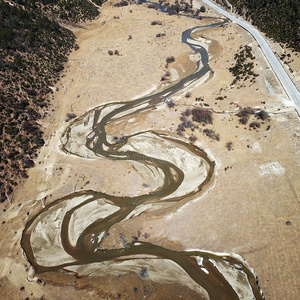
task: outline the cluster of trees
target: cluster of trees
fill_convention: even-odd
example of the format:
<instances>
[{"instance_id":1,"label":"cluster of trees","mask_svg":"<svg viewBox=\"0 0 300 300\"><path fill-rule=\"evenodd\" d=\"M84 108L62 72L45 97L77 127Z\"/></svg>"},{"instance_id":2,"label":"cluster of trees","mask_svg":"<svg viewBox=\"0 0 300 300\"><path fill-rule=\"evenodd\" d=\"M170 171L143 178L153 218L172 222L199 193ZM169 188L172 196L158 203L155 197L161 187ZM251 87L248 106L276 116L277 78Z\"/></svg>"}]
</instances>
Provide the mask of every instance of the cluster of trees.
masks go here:
<instances>
[{"instance_id":1,"label":"cluster of trees","mask_svg":"<svg viewBox=\"0 0 300 300\"><path fill-rule=\"evenodd\" d=\"M59 25L56 20L66 11L71 12L66 16L67 21L85 20L98 15L97 8L87 9L94 5L87 1L23 0L10 0L14 5L0 0L0 123L0 200L4 201L12 193L14 188L22 178L27 178L27 169L34 166L34 159L39 148L44 144L42 129L38 121L46 115L50 100L51 88L59 79L59 73L63 68L71 49L75 46L75 37L73 33Z\"/></svg>"},{"instance_id":2,"label":"cluster of trees","mask_svg":"<svg viewBox=\"0 0 300 300\"><path fill-rule=\"evenodd\" d=\"M253 108L249 107L244 107L235 115L239 117L239 123L245 125L247 124L251 116L253 116L255 117L257 121L252 121L254 122L250 123L250 128L254 128L255 129L260 127L260 123L258 121L264 122L265 121L269 120L269 116L267 112L263 110L255 111Z\"/></svg>"},{"instance_id":3,"label":"cluster of trees","mask_svg":"<svg viewBox=\"0 0 300 300\"><path fill-rule=\"evenodd\" d=\"M178 126L176 131L179 136L183 136L183 132L187 130L186 129L190 128L192 132L193 130L194 132L195 128L199 128L188 118L192 115L192 110L190 109L188 109L182 113L180 117L180 119L181 123ZM193 142L192 140L191 142Z\"/></svg>"},{"instance_id":4,"label":"cluster of trees","mask_svg":"<svg viewBox=\"0 0 300 300\"><path fill-rule=\"evenodd\" d=\"M253 72L254 66L253 60L255 59L255 58L252 53L252 47L245 45L245 47L241 46L239 50L235 55L234 57L235 61L235 65L234 66L229 68L229 70L235 77L235 78L232 83L232 85L233 85L239 81L242 80L246 81L246 80L250 79L250 82L255 82L255 78L260 75Z\"/></svg>"},{"instance_id":5,"label":"cluster of trees","mask_svg":"<svg viewBox=\"0 0 300 300\"><path fill-rule=\"evenodd\" d=\"M192 117L193 121L200 123L209 124L213 124L213 122L212 111L200 107L196 107L192 109L191 114L192 112Z\"/></svg>"},{"instance_id":6,"label":"cluster of trees","mask_svg":"<svg viewBox=\"0 0 300 300\"><path fill-rule=\"evenodd\" d=\"M205 6L201 6L200 9L195 10L194 8L193 10L193 1L186 2L183 0L176 0L175 3L176 4L171 4L167 1L163 0L159 0L160 3L168 14L172 15L175 14L183 13L187 14L191 14L197 17L199 17L200 13L202 13L206 11L206 10Z\"/></svg>"},{"instance_id":7,"label":"cluster of trees","mask_svg":"<svg viewBox=\"0 0 300 300\"><path fill-rule=\"evenodd\" d=\"M146 2L146 0L121 0L121 1L114 4L114 7L120 7L127 6L132 4L136 4L138 5L142 4ZM102 3L106 1L107 0L91 0L94 2L98 1L102 2Z\"/></svg>"},{"instance_id":8,"label":"cluster of trees","mask_svg":"<svg viewBox=\"0 0 300 300\"><path fill-rule=\"evenodd\" d=\"M105 2L107 1L105 0L92 0L92 2L99 6L100 6Z\"/></svg>"},{"instance_id":9,"label":"cluster of trees","mask_svg":"<svg viewBox=\"0 0 300 300\"><path fill-rule=\"evenodd\" d=\"M182 13L186 14L190 14L196 17L197 18L201 19L200 13L204 13L206 10L205 6L201 6L198 10L193 9L193 0L191 0L187 2L183 0L176 0L174 4L170 4L167 0L159 0L159 3L162 7L164 11L171 15ZM114 4L115 7L118 7L127 6L131 4L142 4L147 2L144 0L122 0L119 2ZM153 9L160 9L157 5L150 3L149 2L148 7L148 8ZM98 0L93 0L94 2Z\"/></svg>"},{"instance_id":10,"label":"cluster of trees","mask_svg":"<svg viewBox=\"0 0 300 300\"><path fill-rule=\"evenodd\" d=\"M124 1L121 1L117 3L114 4L115 8L116 7L128 6L130 4L128 2L123 0Z\"/></svg>"},{"instance_id":11,"label":"cluster of trees","mask_svg":"<svg viewBox=\"0 0 300 300\"><path fill-rule=\"evenodd\" d=\"M300 1L298 0L230 0L230 2L238 14L243 15L248 19L250 19L253 23L270 37L275 39L278 42L286 43L288 47L290 47L297 51L300 51Z\"/></svg>"},{"instance_id":12,"label":"cluster of trees","mask_svg":"<svg viewBox=\"0 0 300 300\"><path fill-rule=\"evenodd\" d=\"M184 136L183 132L184 132L188 129L189 129L193 132L199 127L193 123L193 121L202 124L202 126L213 124L213 118L212 111L201 107L195 107L192 109L188 109L183 112L180 117L181 124L180 122L176 130L176 131L179 136ZM212 129L206 128L203 130L203 134L214 140L219 141L220 141L220 136ZM189 142L193 143L197 140L196 136L192 133L189 137Z\"/></svg>"},{"instance_id":13,"label":"cluster of trees","mask_svg":"<svg viewBox=\"0 0 300 300\"><path fill-rule=\"evenodd\" d=\"M79 22L84 21L91 20L98 16L99 13L96 7L92 3L87 0L12 0L12 2L15 2L19 7L23 7L26 11L30 11L35 13L39 13L43 15L49 15L53 18L59 19L64 21L75 22Z\"/></svg>"},{"instance_id":14,"label":"cluster of trees","mask_svg":"<svg viewBox=\"0 0 300 300\"><path fill-rule=\"evenodd\" d=\"M207 129L207 128L203 130L203 134L214 140L219 141L220 141L220 137L218 133L217 133L212 129Z\"/></svg>"}]
</instances>

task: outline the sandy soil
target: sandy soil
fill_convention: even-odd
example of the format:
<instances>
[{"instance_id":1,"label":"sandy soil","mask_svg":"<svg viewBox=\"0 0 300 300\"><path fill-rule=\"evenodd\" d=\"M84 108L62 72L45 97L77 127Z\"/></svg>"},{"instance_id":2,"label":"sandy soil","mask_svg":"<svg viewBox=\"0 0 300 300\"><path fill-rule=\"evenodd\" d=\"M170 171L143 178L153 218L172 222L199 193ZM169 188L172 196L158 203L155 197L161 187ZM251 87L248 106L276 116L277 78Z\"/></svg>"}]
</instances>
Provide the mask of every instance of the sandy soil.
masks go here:
<instances>
[{"instance_id":1,"label":"sandy soil","mask_svg":"<svg viewBox=\"0 0 300 300\"><path fill-rule=\"evenodd\" d=\"M300 293L299 278L299 252L300 134L300 125L298 117L252 37L234 24L221 28L197 33L207 40L210 56L210 65L215 74L212 79L191 91L192 96L177 99L175 107L156 110L135 116L134 122L128 120L110 127L111 134L127 133L148 129L168 131L175 136L181 112L196 105L203 105L214 110L214 124L207 127L220 134L220 141L213 140L203 134L201 126L193 132L197 139L197 143L215 159L218 165L216 186L204 197L183 206L177 206L160 215L150 212L112 227L107 243L115 244L120 233L129 238L139 230L146 234L144 239L174 250L195 248L213 251L238 253L246 259L258 274L266 299L296 299ZM193 71L195 67L188 57L191 53L188 47L180 42L181 32L200 23L196 20L167 16L143 6L132 6L128 8L113 8L109 1L101 9L101 17L87 25L74 29L80 49L72 53L52 98L53 110L43 123L47 141L29 174L29 179L15 192L13 204L3 203L1 210L2 229L0 233L0 299L107 299L137 299L144 293L148 299L185 299L185 290L172 285L154 286L134 275L119 279L112 276L99 281L62 274L45 274L36 282L27 281L29 266L19 245L25 222L46 204L75 190L92 189L117 195L135 195L145 191L143 178L129 163L79 158L63 153L60 149L60 137L67 126L66 113L73 112L79 116L96 105L117 100L128 100L163 87L160 79L165 73L166 57L173 55L177 61L170 65L173 81ZM255 56L255 71L260 75L252 86L246 81L243 87L230 87L233 77L228 70L240 45L252 45ZM247 106L265 109L270 115L271 119L256 130L250 130L248 125L241 125L234 114L239 108ZM152 20L161 20L163 25L150 26ZM109 56L108 50L118 50L120 55ZM165 32L167 36L156 38L156 33ZM227 142L232 142L232 151L226 149ZM204 97L204 102L195 101L195 97ZM227 96L226 100L215 100L220 96ZM185 131L187 139L192 131Z\"/></svg>"}]
</instances>

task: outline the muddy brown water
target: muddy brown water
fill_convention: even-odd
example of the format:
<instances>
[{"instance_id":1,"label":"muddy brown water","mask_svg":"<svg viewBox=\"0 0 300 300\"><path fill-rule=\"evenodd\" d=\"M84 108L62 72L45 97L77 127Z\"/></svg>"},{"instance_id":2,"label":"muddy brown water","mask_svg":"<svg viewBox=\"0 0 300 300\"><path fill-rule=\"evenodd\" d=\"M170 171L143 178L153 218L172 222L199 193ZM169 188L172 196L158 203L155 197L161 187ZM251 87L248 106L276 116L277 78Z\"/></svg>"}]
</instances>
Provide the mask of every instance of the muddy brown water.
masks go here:
<instances>
[{"instance_id":1,"label":"muddy brown water","mask_svg":"<svg viewBox=\"0 0 300 300\"><path fill-rule=\"evenodd\" d=\"M192 84L211 71L208 64L208 55L205 49L194 43L190 35L194 29L203 28L208 26L199 26L185 31L182 36L182 41L190 46L195 52L199 52L202 57L202 67L176 84L158 93L132 101L109 103L95 108L74 121L64 132L64 137L67 142L74 125L83 123L86 116L91 116L93 119L92 132L86 132L86 147L101 159L103 157L114 160L136 161L146 166L158 169L163 176L163 184L148 194L134 197L118 197L95 191L82 191L74 193L50 203L26 224L22 237L21 243L28 260L34 268L36 273L61 270L73 266L87 265L92 263L111 262L111 263L149 256L174 262L186 272L192 280L205 289L211 299L240 299L241 294L224 273L218 266L218 262L226 265L229 271L235 274L240 273L247 279L247 283L253 294L252 299L263 299L257 283L257 278L253 270L240 257L220 254L197 250L193 251L175 251L149 243L137 241L127 243L120 249L102 249L101 244L111 227L125 219L136 207L149 203L179 202L188 196L200 194L203 187L209 183L214 173L215 164L204 151L184 141L169 137L165 134L148 131L149 135L167 141L173 145L186 149L194 155L202 158L209 166L205 180L199 184L197 190L189 191L182 196L165 199L179 188L184 178L184 173L180 168L170 161L153 157L134 151L125 151L121 149L132 138L145 133L137 133L124 137L116 143L107 141L106 125L128 116L152 109L177 93L184 88ZM37 225L51 213L61 210L66 202L82 196L90 196L77 205L72 206L64 213L59 227L60 233L61 247L73 260L51 265L41 263L36 255L32 235L36 230ZM72 217L83 207L102 198L104 203L120 208L105 217L94 221L81 232L75 244L70 241L70 226ZM67 152L76 156L67 145L63 142L62 149ZM118 107L101 117L101 112L113 106ZM103 233L100 241L96 242L92 238ZM216 23L212 26L223 26L226 21ZM49 242L55 243L55 240Z\"/></svg>"}]
</instances>

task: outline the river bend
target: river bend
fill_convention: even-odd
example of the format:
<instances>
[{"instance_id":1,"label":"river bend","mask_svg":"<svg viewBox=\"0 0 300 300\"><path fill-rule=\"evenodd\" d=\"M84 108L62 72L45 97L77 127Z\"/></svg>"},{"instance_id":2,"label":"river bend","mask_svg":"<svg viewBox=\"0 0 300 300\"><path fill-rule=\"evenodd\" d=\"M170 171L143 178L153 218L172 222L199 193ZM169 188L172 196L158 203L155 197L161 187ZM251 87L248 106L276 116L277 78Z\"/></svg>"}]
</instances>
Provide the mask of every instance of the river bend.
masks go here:
<instances>
[{"instance_id":1,"label":"river bend","mask_svg":"<svg viewBox=\"0 0 300 300\"><path fill-rule=\"evenodd\" d=\"M96 191L87 190L70 194L49 204L30 220L26 223L21 242L27 258L37 273L62 270L67 270L83 276L88 275L94 276L117 275L135 272L139 276L156 281L186 286L199 294L199 299L262 299L256 276L253 270L240 256L197 250L175 251L137 239L130 242L123 239L123 247L106 249L102 244L109 234L110 229L116 224L138 216L146 210L158 210L182 203L190 196L198 197L204 187L210 184L215 171L215 164L205 152L183 139L172 137L171 134L146 130L114 139L106 130L107 126L128 116L152 110L157 107L164 106L167 99L180 94L186 89L197 85L205 75L209 81L213 73L208 64L208 53L191 34L194 30L200 30L208 26L198 26L182 32L182 40L196 53L200 53L201 59L197 62L195 72L164 90L142 98L130 101L122 101L104 104L89 111L69 125L62 137L62 151L86 159L108 159L116 161L127 161L150 182L151 192L133 197L119 197ZM210 27L223 25L228 21L213 19Z\"/></svg>"}]
</instances>

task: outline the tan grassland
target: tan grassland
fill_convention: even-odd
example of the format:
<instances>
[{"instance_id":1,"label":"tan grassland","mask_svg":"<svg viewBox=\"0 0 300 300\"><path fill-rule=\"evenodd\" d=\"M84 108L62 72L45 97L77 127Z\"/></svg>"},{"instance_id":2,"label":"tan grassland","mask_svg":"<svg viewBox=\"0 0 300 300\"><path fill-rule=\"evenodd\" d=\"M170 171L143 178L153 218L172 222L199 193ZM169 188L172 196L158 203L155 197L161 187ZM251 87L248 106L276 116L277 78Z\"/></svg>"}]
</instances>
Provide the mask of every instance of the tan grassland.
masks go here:
<instances>
[{"instance_id":1,"label":"tan grassland","mask_svg":"<svg viewBox=\"0 0 300 300\"><path fill-rule=\"evenodd\" d=\"M208 48L213 78L190 91L192 97L186 98L184 94L177 98L175 107L153 110L126 118L121 122L108 127L110 133L118 136L148 129L167 132L175 136L181 112L203 103L213 110L213 125L206 126L220 135L220 141L213 140L203 134L201 125L193 133L197 138L196 144L208 152L217 163L216 184L207 195L184 205L176 205L163 213L145 212L139 217L127 220L111 228L107 245L120 245L120 232L128 239L140 230L148 241L174 250L199 249L220 252L238 253L249 262L259 276L260 284L267 299L296 299L300 294L299 278L300 220L299 216L300 188L300 125L298 116L252 37L236 25L231 23L226 27L195 32L196 36L203 38ZM0 257L0 299L7 299L142 299L145 294L147 299L200 299L180 287L144 282L137 276L94 278L80 278L62 273L45 273L39 281L29 282L27 278L32 271L20 245L21 234L26 222L47 204L74 191L89 189L116 195L135 195L147 192L144 178L129 163L79 158L62 152L60 138L68 124L65 114L73 112L79 116L97 105L118 100L128 100L160 90L192 72L196 68L189 58L192 53L188 46L181 43L181 33L188 28L200 25L202 21L174 16L168 16L142 5L116 8L108 1L100 10L102 15L95 21L74 29L80 49L72 52L53 95L52 110L43 122L46 143L29 173L29 178L15 193L12 206L7 203L1 206ZM233 87L229 86L234 79L228 69L234 62L233 57L241 45L251 45L255 56L255 72L259 74L254 84L247 81ZM248 106L266 110L270 115L270 121L266 121L260 128L249 130L249 124L241 125L235 115L239 108ZM173 55L176 61L170 65L171 78L169 83L162 84L161 78L165 73L166 57ZM150 26L153 20L162 20L162 25ZM109 50L118 50L120 55L108 55ZM232 142L232 151L226 149L227 142ZM166 32L164 37L156 38L156 33ZM195 97L204 97L204 102L195 101ZM185 133L187 139L192 133L189 128ZM215 100L220 96L228 96L223 100ZM214 12L208 10L207 15L215 16ZM133 292L133 286L137 288L138 293Z\"/></svg>"}]
</instances>

